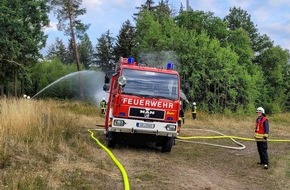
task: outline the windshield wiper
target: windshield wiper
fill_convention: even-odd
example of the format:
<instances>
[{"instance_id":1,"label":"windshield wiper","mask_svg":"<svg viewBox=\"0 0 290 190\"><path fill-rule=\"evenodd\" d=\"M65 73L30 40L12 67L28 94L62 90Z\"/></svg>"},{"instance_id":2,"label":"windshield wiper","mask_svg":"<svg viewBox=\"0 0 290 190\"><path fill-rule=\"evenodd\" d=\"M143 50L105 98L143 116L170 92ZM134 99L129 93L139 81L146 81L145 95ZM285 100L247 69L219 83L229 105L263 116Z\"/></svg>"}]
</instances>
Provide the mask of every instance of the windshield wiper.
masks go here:
<instances>
[{"instance_id":1,"label":"windshield wiper","mask_svg":"<svg viewBox=\"0 0 290 190\"><path fill-rule=\"evenodd\" d=\"M151 95L141 94L132 93L122 92L122 94L131 95L132 95L140 97L146 97L153 98L155 97Z\"/></svg>"},{"instance_id":2,"label":"windshield wiper","mask_svg":"<svg viewBox=\"0 0 290 190\"><path fill-rule=\"evenodd\" d=\"M162 96L158 95L160 96L156 96L154 97L159 99L161 98L164 99L175 100L177 99L173 97L163 96Z\"/></svg>"},{"instance_id":3,"label":"windshield wiper","mask_svg":"<svg viewBox=\"0 0 290 190\"><path fill-rule=\"evenodd\" d=\"M156 96L143 94L140 94L141 97L152 98L156 98Z\"/></svg>"},{"instance_id":4,"label":"windshield wiper","mask_svg":"<svg viewBox=\"0 0 290 190\"><path fill-rule=\"evenodd\" d=\"M154 95L142 94L130 93L124 92L121 94L132 95L145 98L160 99L160 98L162 99L166 99L174 101L177 99L173 97L172 97L157 95L158 96Z\"/></svg>"}]
</instances>

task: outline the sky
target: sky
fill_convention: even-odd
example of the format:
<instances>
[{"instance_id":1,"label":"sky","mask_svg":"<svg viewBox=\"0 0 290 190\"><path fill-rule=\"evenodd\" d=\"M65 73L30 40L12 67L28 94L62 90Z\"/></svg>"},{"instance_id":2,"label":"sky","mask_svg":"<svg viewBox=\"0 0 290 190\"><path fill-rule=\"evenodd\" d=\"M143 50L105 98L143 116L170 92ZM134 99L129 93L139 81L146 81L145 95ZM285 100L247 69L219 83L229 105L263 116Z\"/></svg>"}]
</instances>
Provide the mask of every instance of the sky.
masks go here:
<instances>
[{"instance_id":1,"label":"sky","mask_svg":"<svg viewBox=\"0 0 290 190\"><path fill-rule=\"evenodd\" d=\"M251 20L256 26L259 33L268 35L273 42L274 40L274 45L278 45L285 49L290 50L290 0L189 0L190 7L194 10L200 10L206 12L213 12L215 16L222 18L229 14L229 9L232 7L240 7L251 15ZM84 24L91 24L87 32L91 41L92 41L94 48L98 39L103 34L109 30L113 37L117 36L122 25L126 20L130 20L133 24L133 14L139 11L135 8L145 3L146 0L83 0L82 8L86 8L87 12L86 14L80 17ZM42 55L47 53L47 47L55 43L57 37L64 40L62 42L67 43L68 39L63 32L57 30L56 25L58 22L53 14L50 14L50 27L43 29L48 36L46 47L41 50ZM170 7L177 12L179 11L181 4L185 7L186 3L186 0L169 0ZM154 0L156 5L160 0Z\"/></svg>"}]
</instances>

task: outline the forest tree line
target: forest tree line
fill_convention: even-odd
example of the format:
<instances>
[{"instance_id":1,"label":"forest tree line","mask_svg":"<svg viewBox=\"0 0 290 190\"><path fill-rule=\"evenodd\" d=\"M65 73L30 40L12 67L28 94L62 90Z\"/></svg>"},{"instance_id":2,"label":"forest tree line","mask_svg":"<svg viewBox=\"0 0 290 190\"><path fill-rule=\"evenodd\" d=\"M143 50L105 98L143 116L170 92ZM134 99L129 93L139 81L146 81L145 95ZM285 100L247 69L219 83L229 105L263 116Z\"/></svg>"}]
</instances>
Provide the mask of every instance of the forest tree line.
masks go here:
<instances>
[{"instance_id":1,"label":"forest tree line","mask_svg":"<svg viewBox=\"0 0 290 190\"><path fill-rule=\"evenodd\" d=\"M65 0L31 0L27 1L5 0L0 3L0 28L0 82L0 91L2 95L17 96L27 93L32 95L59 78L74 71L99 69L105 72L113 70L116 62L120 56L125 57L131 56L141 60L142 55L153 53L158 55L159 52L174 52L179 65L178 70L181 77L181 85L189 100L197 102L200 108L212 112L251 112L258 106L263 106L268 112L276 113L290 110L290 55L289 50L276 46L269 36L259 33L256 24L252 22L250 13L238 7L231 7L228 14L223 18L219 18L212 12L206 12L199 10L185 10L182 4L177 11L170 8L168 1L162 0L156 4L153 0L148 0L135 9L133 24L128 20L124 21L116 37L112 36L110 30L106 31L97 39L97 43L93 45L86 31L90 27L78 20L78 16L85 14L86 10L81 7L82 0L69 0L67 5ZM48 48L47 56L43 57L39 52L40 48L44 47L46 38L41 28L48 26L48 14L51 10L57 14L59 22L58 28L70 37L68 42L64 42L60 39L56 39L55 43Z\"/></svg>"}]
</instances>

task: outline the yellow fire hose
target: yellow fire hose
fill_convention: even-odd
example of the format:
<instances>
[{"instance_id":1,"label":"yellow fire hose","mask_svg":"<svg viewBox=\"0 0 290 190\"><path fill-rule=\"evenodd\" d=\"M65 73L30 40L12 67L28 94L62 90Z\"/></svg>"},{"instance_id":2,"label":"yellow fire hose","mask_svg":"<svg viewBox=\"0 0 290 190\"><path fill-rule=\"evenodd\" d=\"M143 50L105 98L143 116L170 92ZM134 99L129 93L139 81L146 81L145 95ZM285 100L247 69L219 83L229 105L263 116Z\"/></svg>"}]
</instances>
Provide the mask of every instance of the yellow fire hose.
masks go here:
<instances>
[{"instance_id":1,"label":"yellow fire hose","mask_svg":"<svg viewBox=\"0 0 290 190\"><path fill-rule=\"evenodd\" d=\"M216 131L203 129L191 129L194 130L199 130L216 133L220 135L210 136L178 136L175 138L179 141L183 142L196 143L220 147L233 149L240 150L244 149L246 147L241 143L236 141L235 139L246 141L258 141L257 139L251 138L247 138L235 136L225 135L222 133ZM91 133L91 138L95 140L96 142L101 148L107 152L107 153L118 167L122 175L124 184L124 189L126 190L130 190L129 182L127 174L124 168L109 149L101 143L100 142L95 136L94 138L94 132L93 134L92 130L98 130L96 129L89 130L87 131ZM239 147L234 147L209 143L201 142L188 141L188 140L193 139L225 139L223 138L228 138L232 140L232 141L237 144L241 146ZM269 139L266 141L275 142L290 142L290 140L273 139ZM103 129L101 129L97 131L101 131Z\"/></svg>"},{"instance_id":2,"label":"yellow fire hose","mask_svg":"<svg viewBox=\"0 0 290 190\"><path fill-rule=\"evenodd\" d=\"M100 142L95 136L94 138L94 134L91 130L87 130L91 133L91 138L95 140L98 145L104 150L107 152L107 153L111 158L117 166L119 169L122 175L124 183L124 189L126 190L130 190L129 182L127 174L124 168L121 163L120 163L109 149L101 143Z\"/></svg>"},{"instance_id":3,"label":"yellow fire hose","mask_svg":"<svg viewBox=\"0 0 290 190\"><path fill-rule=\"evenodd\" d=\"M257 139L251 138L247 138L235 136L191 136L185 137L179 136L176 138L184 140L195 139L217 139L228 138L241 140L248 141L258 141ZM273 139L269 139L266 141L273 142L290 142L290 140Z\"/></svg>"},{"instance_id":4,"label":"yellow fire hose","mask_svg":"<svg viewBox=\"0 0 290 190\"><path fill-rule=\"evenodd\" d=\"M190 130L194 130L211 132L219 134L218 136L179 136L175 137L177 138L176 140L181 142L192 143L207 145L225 148L229 149L240 150L245 149L246 147L245 145L235 140L252 141L264 141L253 138L246 138L242 137L225 135L225 134L213 130L199 129L188 129ZM190 139L225 139L223 138L228 138L234 142L236 144L240 146L238 147L229 146L223 145L210 143L204 142L193 141ZM290 140L273 139L269 139L266 141L275 142L290 142Z\"/></svg>"},{"instance_id":5,"label":"yellow fire hose","mask_svg":"<svg viewBox=\"0 0 290 190\"><path fill-rule=\"evenodd\" d=\"M229 135L225 135L219 132L211 130L201 129L191 129L194 130L205 131L212 132L220 134L221 135L215 136L178 136L177 138L182 140L197 139L220 139L227 138L240 140L247 141L259 141L258 139L252 138L247 138L236 136ZM272 142L290 142L290 140L282 139L269 139L268 137L267 141Z\"/></svg>"}]
</instances>

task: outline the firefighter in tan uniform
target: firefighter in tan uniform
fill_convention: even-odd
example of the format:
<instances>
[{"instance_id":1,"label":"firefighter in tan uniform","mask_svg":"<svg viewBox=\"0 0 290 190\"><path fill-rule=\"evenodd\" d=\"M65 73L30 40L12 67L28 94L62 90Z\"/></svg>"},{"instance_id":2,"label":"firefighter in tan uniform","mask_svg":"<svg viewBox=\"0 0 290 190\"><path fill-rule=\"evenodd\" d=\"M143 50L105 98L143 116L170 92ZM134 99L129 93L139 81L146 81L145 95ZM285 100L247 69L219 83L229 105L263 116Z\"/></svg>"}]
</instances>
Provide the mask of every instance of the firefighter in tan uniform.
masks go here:
<instances>
[{"instance_id":1,"label":"firefighter in tan uniform","mask_svg":"<svg viewBox=\"0 0 290 190\"><path fill-rule=\"evenodd\" d=\"M197 110L196 102L193 102L192 105L191 109L192 111L192 117L195 121L196 120Z\"/></svg>"},{"instance_id":2,"label":"firefighter in tan uniform","mask_svg":"<svg viewBox=\"0 0 290 190\"><path fill-rule=\"evenodd\" d=\"M107 103L104 97L103 96L101 103L100 101L101 113L102 115L106 114L106 111Z\"/></svg>"}]
</instances>

